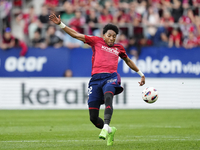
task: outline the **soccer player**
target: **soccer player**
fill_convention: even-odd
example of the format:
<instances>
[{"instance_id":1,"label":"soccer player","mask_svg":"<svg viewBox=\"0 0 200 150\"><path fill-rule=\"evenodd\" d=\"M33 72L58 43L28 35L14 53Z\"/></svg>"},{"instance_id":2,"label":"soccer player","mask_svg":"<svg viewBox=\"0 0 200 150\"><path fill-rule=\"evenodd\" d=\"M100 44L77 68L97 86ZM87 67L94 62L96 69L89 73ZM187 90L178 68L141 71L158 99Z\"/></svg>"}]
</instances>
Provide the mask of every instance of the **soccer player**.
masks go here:
<instances>
[{"instance_id":1,"label":"soccer player","mask_svg":"<svg viewBox=\"0 0 200 150\"><path fill-rule=\"evenodd\" d=\"M92 77L90 80L88 88L88 93L89 97L88 101L90 120L97 128L102 129L98 137L105 140L107 137L107 145L113 145L114 137L115 132L117 128L109 126L111 119L113 111L113 96L118 94L122 92L123 88L120 84L121 81L120 76L117 72L118 62L118 58L121 57L131 69L137 72L141 77L141 81L137 83L141 86L145 84L145 78L144 74L140 71L134 63L127 55L123 46L119 44L115 44L116 37L118 33L118 29L115 25L111 24L107 24L103 29L103 38L95 36L89 36L79 33L67 26L62 22L61 23L60 14L58 17L54 14L51 14L49 17L50 20L61 27L65 32L71 36L88 44L92 47L93 54L92 57ZM99 111L100 105L105 103L104 122L99 116Z\"/></svg>"}]
</instances>

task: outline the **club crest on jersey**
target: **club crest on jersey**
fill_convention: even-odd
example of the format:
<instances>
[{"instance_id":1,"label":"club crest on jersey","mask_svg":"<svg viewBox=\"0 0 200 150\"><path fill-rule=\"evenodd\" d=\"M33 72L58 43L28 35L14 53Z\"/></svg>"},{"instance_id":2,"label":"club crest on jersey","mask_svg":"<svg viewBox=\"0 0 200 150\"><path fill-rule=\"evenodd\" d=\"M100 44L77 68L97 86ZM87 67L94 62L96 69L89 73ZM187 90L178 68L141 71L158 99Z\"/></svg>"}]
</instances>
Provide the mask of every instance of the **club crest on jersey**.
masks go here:
<instances>
[{"instance_id":1,"label":"club crest on jersey","mask_svg":"<svg viewBox=\"0 0 200 150\"><path fill-rule=\"evenodd\" d=\"M101 50L103 50L116 55L118 56L119 55L118 48L110 48L106 46L103 46L103 44Z\"/></svg>"}]
</instances>

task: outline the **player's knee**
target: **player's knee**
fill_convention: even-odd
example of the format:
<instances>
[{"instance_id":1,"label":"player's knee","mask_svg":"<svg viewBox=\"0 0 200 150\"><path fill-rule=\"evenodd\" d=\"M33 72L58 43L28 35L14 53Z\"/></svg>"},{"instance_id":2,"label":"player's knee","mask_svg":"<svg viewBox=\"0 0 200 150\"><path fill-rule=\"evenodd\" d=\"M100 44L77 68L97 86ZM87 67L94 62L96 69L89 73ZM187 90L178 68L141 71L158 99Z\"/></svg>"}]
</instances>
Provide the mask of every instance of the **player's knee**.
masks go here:
<instances>
[{"instance_id":1,"label":"player's knee","mask_svg":"<svg viewBox=\"0 0 200 150\"><path fill-rule=\"evenodd\" d=\"M111 105L112 107L113 94L111 93L105 93L104 96L105 101L105 105Z\"/></svg>"}]
</instances>

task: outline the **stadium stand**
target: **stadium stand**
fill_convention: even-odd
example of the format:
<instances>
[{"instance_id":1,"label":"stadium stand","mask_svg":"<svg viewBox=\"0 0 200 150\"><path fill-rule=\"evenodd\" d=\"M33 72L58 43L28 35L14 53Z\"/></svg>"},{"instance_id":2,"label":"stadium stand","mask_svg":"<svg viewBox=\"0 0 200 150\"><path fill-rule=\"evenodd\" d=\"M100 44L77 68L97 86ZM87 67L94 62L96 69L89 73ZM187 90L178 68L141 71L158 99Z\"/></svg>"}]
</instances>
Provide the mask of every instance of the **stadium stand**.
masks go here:
<instances>
[{"instance_id":1,"label":"stadium stand","mask_svg":"<svg viewBox=\"0 0 200 150\"><path fill-rule=\"evenodd\" d=\"M164 46L173 47L171 46L190 48L200 46L200 0L106 0L64 0L60 1L56 0L43 0L39 1L29 0L11 0L9 1L1 1L1 12L6 12L1 17L1 36L5 28L10 27L13 35L19 39L26 42L27 46L35 46L32 42L36 31L40 31L41 37L44 41L46 45L48 45L46 32L49 27L53 25L52 23L48 21L48 16L50 12L54 12L58 15L60 15L64 23L75 28L80 32L85 34L101 36L101 28L107 23L115 23L120 29L120 34L117 41L126 47L130 47L130 45L136 45L136 47L149 46ZM56 26L55 34L60 40L58 41L63 41L65 34ZM120 38L124 38L126 40L121 40Z\"/></svg>"}]
</instances>

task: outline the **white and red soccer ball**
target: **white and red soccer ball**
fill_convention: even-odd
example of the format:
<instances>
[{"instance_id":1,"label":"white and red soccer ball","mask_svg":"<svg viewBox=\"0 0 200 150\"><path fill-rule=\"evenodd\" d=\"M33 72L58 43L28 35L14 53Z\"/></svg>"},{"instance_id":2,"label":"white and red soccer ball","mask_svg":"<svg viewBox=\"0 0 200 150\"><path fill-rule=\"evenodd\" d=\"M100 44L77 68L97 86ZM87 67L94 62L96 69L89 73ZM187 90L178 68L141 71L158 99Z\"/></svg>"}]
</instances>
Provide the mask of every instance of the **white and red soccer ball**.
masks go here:
<instances>
[{"instance_id":1,"label":"white and red soccer ball","mask_svg":"<svg viewBox=\"0 0 200 150\"><path fill-rule=\"evenodd\" d=\"M145 102L150 103L155 103L153 102L157 101L158 97L158 91L153 87L148 87L144 89L142 93L142 98Z\"/></svg>"}]
</instances>

